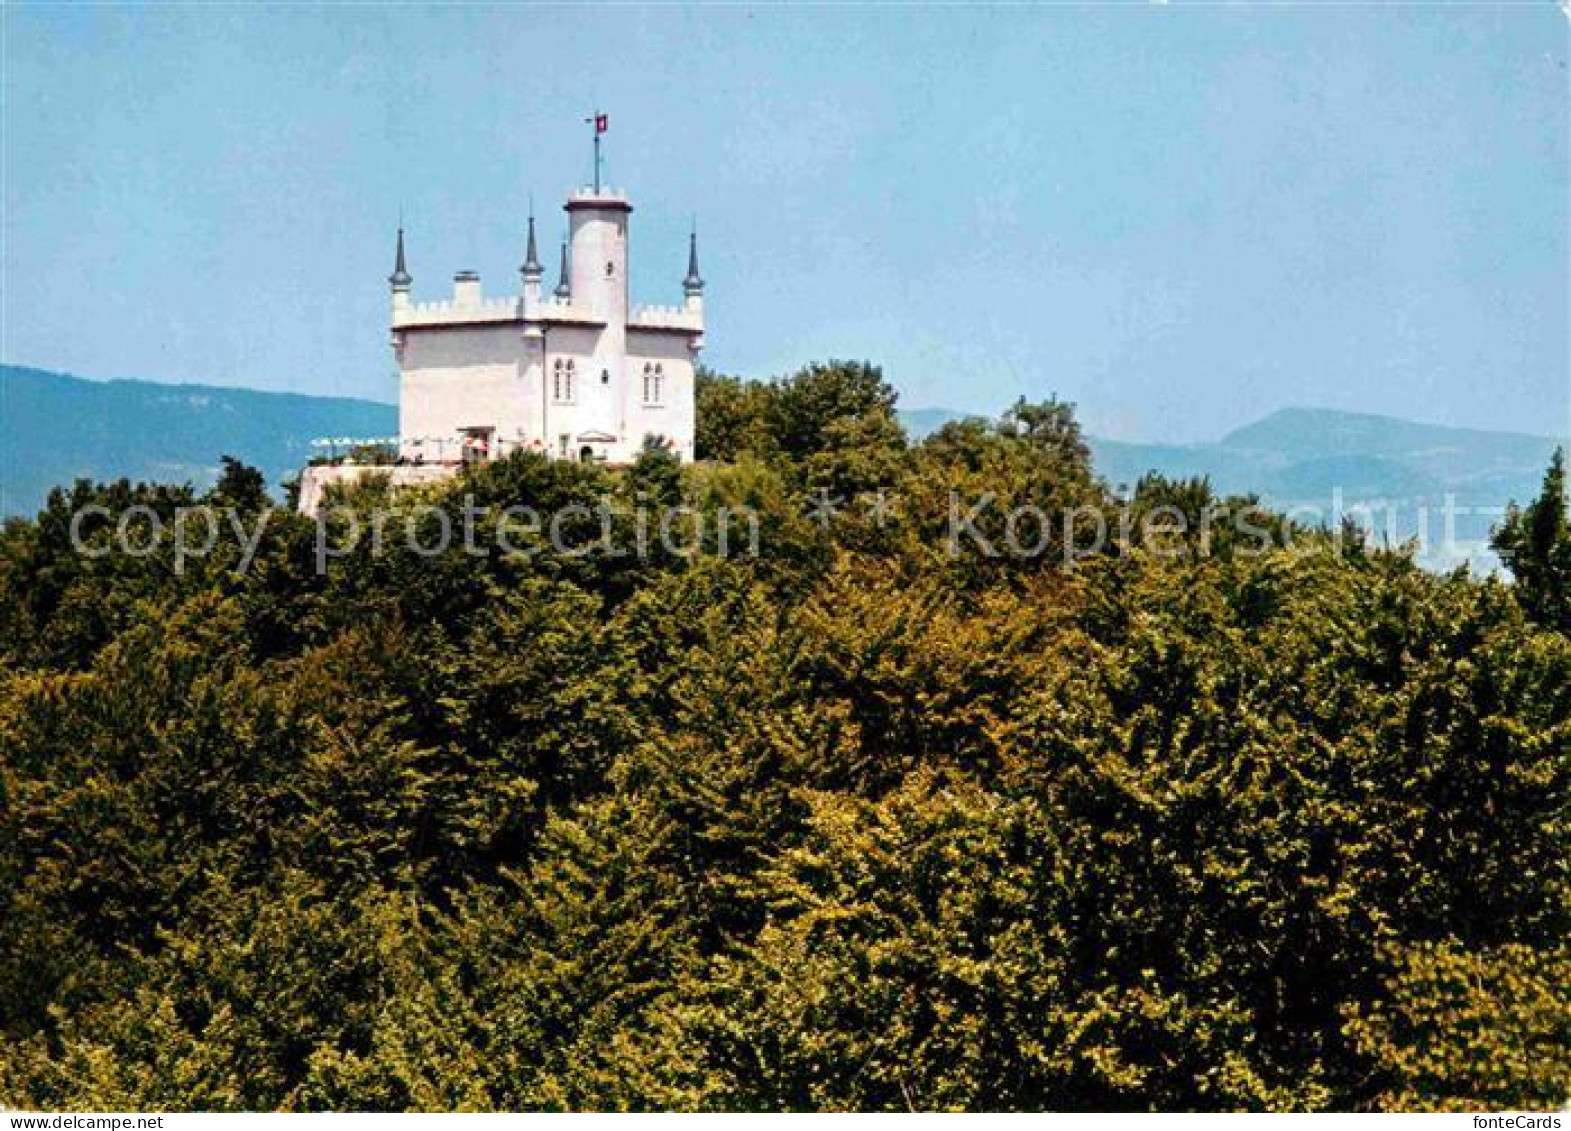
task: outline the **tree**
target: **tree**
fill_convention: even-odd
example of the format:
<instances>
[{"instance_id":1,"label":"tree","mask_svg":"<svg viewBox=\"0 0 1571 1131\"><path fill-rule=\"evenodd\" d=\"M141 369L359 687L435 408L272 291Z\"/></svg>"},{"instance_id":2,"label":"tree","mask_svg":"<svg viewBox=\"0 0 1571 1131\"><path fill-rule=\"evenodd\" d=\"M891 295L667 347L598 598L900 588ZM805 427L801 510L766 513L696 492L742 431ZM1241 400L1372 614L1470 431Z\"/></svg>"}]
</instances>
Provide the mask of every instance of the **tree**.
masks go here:
<instances>
[{"instance_id":1,"label":"tree","mask_svg":"<svg viewBox=\"0 0 1571 1131\"><path fill-rule=\"evenodd\" d=\"M869 420L897 425L894 414L897 392L884 380L881 369L867 362L832 362L808 366L777 384L771 429L780 448L794 457L806 457L827 449L836 443L834 425L849 420Z\"/></svg>"},{"instance_id":2,"label":"tree","mask_svg":"<svg viewBox=\"0 0 1571 1131\"><path fill-rule=\"evenodd\" d=\"M774 404L777 394L775 385L716 374L701 367L695 377L695 439L696 457L701 460L733 461L744 455L767 456L778 450L773 430Z\"/></svg>"},{"instance_id":3,"label":"tree","mask_svg":"<svg viewBox=\"0 0 1571 1131\"><path fill-rule=\"evenodd\" d=\"M635 501L644 501L653 506L671 506L681 501L682 481L680 460L672 450L656 437L648 437L629 471L631 491Z\"/></svg>"},{"instance_id":4,"label":"tree","mask_svg":"<svg viewBox=\"0 0 1571 1131\"><path fill-rule=\"evenodd\" d=\"M1510 944L1476 953L1451 940L1392 946L1390 953L1389 995L1351 1012L1347 1028L1361 1049L1374 1059L1382 1089L1375 1106L1398 1110L1547 1110L1564 1106L1571 1073L1571 1047L1566 1040L1567 1010L1565 987L1571 983L1571 949L1564 945L1543 949Z\"/></svg>"},{"instance_id":5,"label":"tree","mask_svg":"<svg viewBox=\"0 0 1571 1131\"><path fill-rule=\"evenodd\" d=\"M1568 505L1564 448L1557 448L1547 471L1539 497L1522 509L1512 504L1492 540L1493 547L1515 578L1517 595L1529 614L1541 623L1571 632L1571 521L1568 517Z\"/></svg>"},{"instance_id":6,"label":"tree","mask_svg":"<svg viewBox=\"0 0 1571 1131\"><path fill-rule=\"evenodd\" d=\"M1090 453L1083 439L1073 406L1054 397L1040 403L1029 403L1022 396L1003 416L1000 423L1000 433L1020 437L1033 446L1072 463L1089 463Z\"/></svg>"},{"instance_id":7,"label":"tree","mask_svg":"<svg viewBox=\"0 0 1571 1131\"><path fill-rule=\"evenodd\" d=\"M218 479L208 498L215 505L232 507L245 512L252 512L270 504L266 488L265 478L262 472L226 454L221 460L222 468Z\"/></svg>"}]
</instances>

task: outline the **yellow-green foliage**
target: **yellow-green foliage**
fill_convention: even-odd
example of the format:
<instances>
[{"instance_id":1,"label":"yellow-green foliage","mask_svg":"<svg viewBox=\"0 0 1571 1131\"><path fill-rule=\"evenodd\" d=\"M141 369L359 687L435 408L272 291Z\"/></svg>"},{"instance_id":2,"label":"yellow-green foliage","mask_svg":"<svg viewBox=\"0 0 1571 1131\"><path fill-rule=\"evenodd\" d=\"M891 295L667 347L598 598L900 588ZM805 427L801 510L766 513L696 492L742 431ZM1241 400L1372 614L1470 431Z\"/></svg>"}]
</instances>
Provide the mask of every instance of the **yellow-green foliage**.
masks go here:
<instances>
[{"instance_id":1,"label":"yellow-green foliage","mask_svg":"<svg viewBox=\"0 0 1571 1131\"><path fill-rule=\"evenodd\" d=\"M278 515L244 576L230 551L173 572L168 555L81 557L68 547L71 508L144 502L164 512L194 499L181 489L79 484L0 541L0 1104L57 1108L1359 1109L1560 1106L1571 1091L1566 800L1571 729L1571 651L1553 568L1538 569L1525 602L1506 583L1422 572L1404 554L1333 543L1274 519L1259 542L1175 540L1160 552L1114 543L1069 569L1057 543L1031 562L946 552L942 536L950 489L1041 506L1196 510L1214 501L1204 483L1143 482L1129 501L1111 500L1093 476L1068 407L1019 405L996 424L956 424L913 449L893 426L892 395L870 367L829 365L775 386L709 383L708 464L678 470L652 451L629 473L517 456L422 497L459 517L463 500L551 509L613 497L759 509L761 556L673 555L503 558L359 548L316 575L310 523ZM242 468L212 501L261 505ZM855 504L819 523L807 507L824 490ZM861 505L882 490L900 503L887 522Z\"/></svg>"}]
</instances>

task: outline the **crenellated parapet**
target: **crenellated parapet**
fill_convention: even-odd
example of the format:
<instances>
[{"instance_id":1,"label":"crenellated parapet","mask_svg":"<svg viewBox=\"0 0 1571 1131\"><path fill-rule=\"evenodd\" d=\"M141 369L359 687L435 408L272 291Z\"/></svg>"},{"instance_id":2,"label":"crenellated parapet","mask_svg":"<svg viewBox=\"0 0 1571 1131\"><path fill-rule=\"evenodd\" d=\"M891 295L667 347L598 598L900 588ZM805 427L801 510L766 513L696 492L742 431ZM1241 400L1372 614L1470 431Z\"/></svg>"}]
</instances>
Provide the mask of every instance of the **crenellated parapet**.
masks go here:
<instances>
[{"instance_id":1,"label":"crenellated parapet","mask_svg":"<svg viewBox=\"0 0 1571 1131\"><path fill-rule=\"evenodd\" d=\"M394 308L392 325L396 330L426 326L461 325L492 322L499 323L518 321L523 317L521 300L517 295L469 300L454 300L411 302Z\"/></svg>"},{"instance_id":2,"label":"crenellated parapet","mask_svg":"<svg viewBox=\"0 0 1571 1131\"><path fill-rule=\"evenodd\" d=\"M629 314L628 325L629 330L670 330L701 334L704 328L702 313L685 306L659 305L636 306Z\"/></svg>"},{"instance_id":3,"label":"crenellated parapet","mask_svg":"<svg viewBox=\"0 0 1571 1131\"><path fill-rule=\"evenodd\" d=\"M603 325L606 319L568 299L549 297L542 299L536 303L526 303L523 309L524 320L529 323L544 322L577 324L589 326Z\"/></svg>"},{"instance_id":4,"label":"crenellated parapet","mask_svg":"<svg viewBox=\"0 0 1571 1131\"><path fill-rule=\"evenodd\" d=\"M532 303L520 296L486 297L477 301L444 300L406 303L394 308L392 320L393 330L486 323L539 322L569 323L589 326L605 324L603 317L568 300L546 296ZM685 306L649 304L633 308L628 317L628 329L703 333L702 313Z\"/></svg>"},{"instance_id":5,"label":"crenellated parapet","mask_svg":"<svg viewBox=\"0 0 1571 1131\"><path fill-rule=\"evenodd\" d=\"M606 208L629 212L633 211L627 193L623 190L608 186L602 186L597 190L592 186L584 185L568 193L566 199L566 208L570 211L576 208L601 209Z\"/></svg>"}]
</instances>

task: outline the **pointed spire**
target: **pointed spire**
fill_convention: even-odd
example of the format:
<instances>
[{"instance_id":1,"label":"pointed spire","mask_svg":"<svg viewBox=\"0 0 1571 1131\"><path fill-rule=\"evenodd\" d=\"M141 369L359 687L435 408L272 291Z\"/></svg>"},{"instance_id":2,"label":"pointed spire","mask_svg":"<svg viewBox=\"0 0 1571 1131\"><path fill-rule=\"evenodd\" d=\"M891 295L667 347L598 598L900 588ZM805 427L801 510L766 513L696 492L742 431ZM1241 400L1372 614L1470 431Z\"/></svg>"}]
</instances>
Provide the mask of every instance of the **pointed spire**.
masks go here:
<instances>
[{"instance_id":1,"label":"pointed spire","mask_svg":"<svg viewBox=\"0 0 1571 1131\"><path fill-rule=\"evenodd\" d=\"M567 239L563 239L561 247L560 281L554 292L557 298L565 300L571 295L570 281L570 269L568 245Z\"/></svg>"},{"instance_id":2,"label":"pointed spire","mask_svg":"<svg viewBox=\"0 0 1571 1131\"><path fill-rule=\"evenodd\" d=\"M696 243L696 223L690 233L690 248L687 275L683 282L684 292L689 297L701 295L705 284L699 273Z\"/></svg>"},{"instance_id":3,"label":"pointed spire","mask_svg":"<svg viewBox=\"0 0 1571 1131\"><path fill-rule=\"evenodd\" d=\"M406 268L404 241L404 232L401 224L398 230L394 272L388 280L394 290L407 290L412 282L412 278Z\"/></svg>"},{"instance_id":4,"label":"pointed spire","mask_svg":"<svg viewBox=\"0 0 1571 1131\"><path fill-rule=\"evenodd\" d=\"M543 268L538 259L534 217L531 211L528 221L528 229L526 259L521 268L522 274L527 278L539 279L543 273Z\"/></svg>"}]
</instances>

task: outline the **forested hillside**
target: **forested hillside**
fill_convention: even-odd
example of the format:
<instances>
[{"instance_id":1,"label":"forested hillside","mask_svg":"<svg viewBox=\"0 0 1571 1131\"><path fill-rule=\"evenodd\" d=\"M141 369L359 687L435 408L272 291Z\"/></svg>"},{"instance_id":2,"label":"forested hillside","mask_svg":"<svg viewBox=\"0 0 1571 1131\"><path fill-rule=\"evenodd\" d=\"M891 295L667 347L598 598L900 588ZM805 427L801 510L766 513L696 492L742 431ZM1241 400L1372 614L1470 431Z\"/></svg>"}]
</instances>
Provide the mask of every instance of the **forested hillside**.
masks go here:
<instances>
[{"instance_id":1,"label":"forested hillside","mask_svg":"<svg viewBox=\"0 0 1571 1131\"><path fill-rule=\"evenodd\" d=\"M1201 536L1171 522L1224 504L1204 482L1145 477L1127 499L1106 493L1068 406L1020 404L993 422L954 422L909 446L877 369L833 363L773 385L708 379L700 392L700 466L681 467L653 448L630 470L549 462L524 453L392 505L426 545L479 510L477 544L493 547L508 504L573 515L585 541L607 496L619 545L636 541L635 504L663 507L701 552L550 553L538 531L513 538L532 553L421 552L401 538L365 539L319 570L318 528L297 514L273 513L249 563L232 540L194 561L112 548L112 523L91 526L91 557L70 548L72 512L96 502L138 534L203 501L255 522L266 502L259 475L231 464L212 490L83 482L4 530L0 566L0 1105L63 1108L1390 1109L1561 1106L1571 1083L1567 788L1571 764L1571 547L1559 470L1498 540L1519 582L1429 573L1346 532L1307 532L1271 515ZM1010 505L1077 517L1025 553L994 556ZM748 506L759 516L757 553L719 552L718 513ZM335 536L386 501L374 485L338 502ZM1152 533L1073 553L1093 518ZM971 538L951 539L954 502L986 499Z\"/></svg>"}]
</instances>

